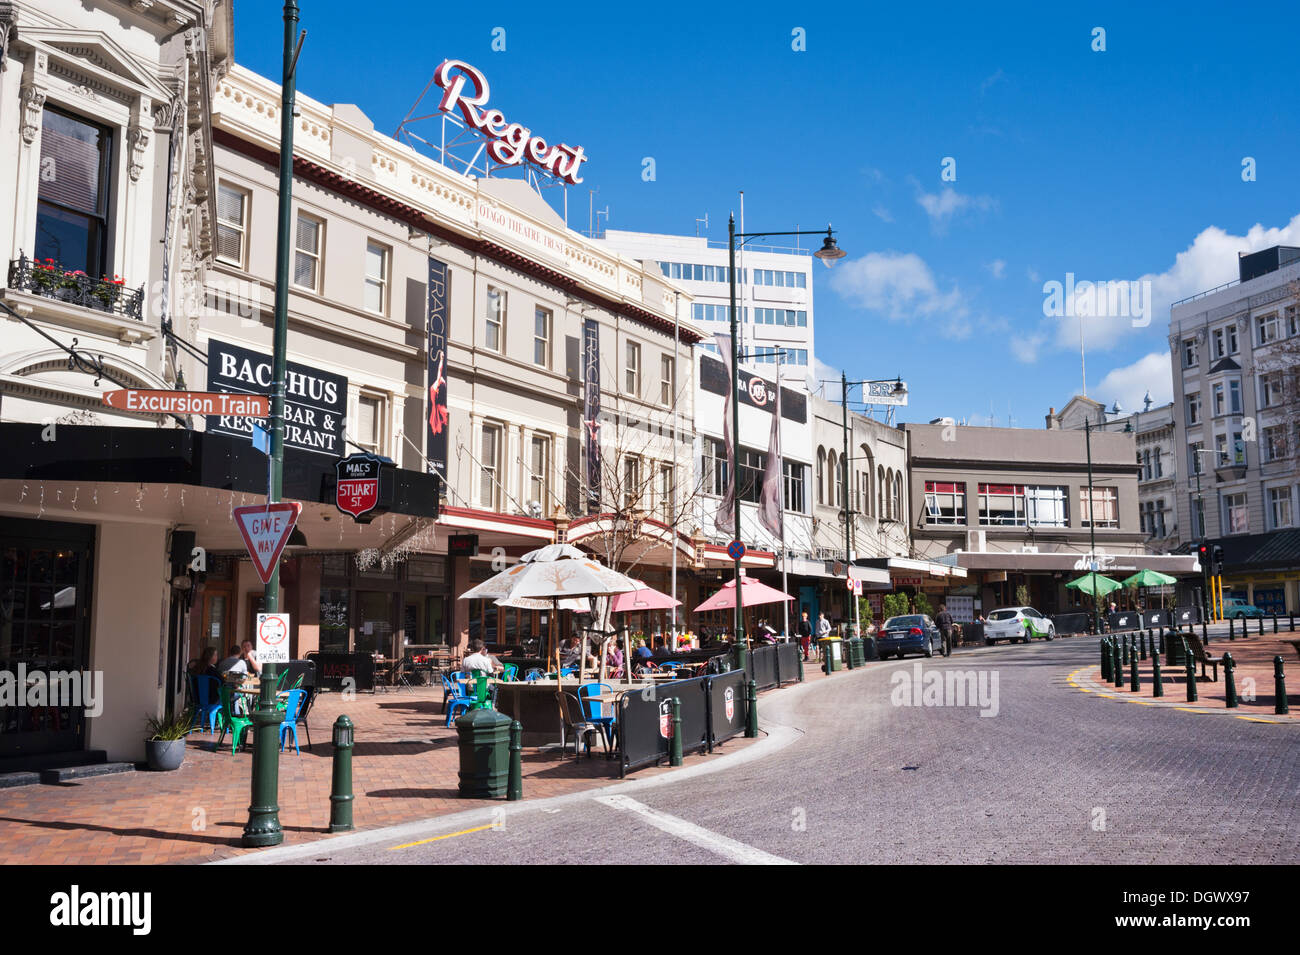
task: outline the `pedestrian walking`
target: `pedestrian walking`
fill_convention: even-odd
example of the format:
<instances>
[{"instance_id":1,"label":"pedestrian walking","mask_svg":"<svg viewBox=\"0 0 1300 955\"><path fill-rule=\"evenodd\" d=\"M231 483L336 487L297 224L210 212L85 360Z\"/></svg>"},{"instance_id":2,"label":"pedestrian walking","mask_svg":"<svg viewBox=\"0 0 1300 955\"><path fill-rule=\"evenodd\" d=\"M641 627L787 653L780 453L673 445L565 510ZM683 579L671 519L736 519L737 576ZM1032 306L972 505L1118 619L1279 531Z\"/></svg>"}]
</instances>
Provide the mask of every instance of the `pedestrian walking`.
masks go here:
<instances>
[{"instance_id":1,"label":"pedestrian walking","mask_svg":"<svg viewBox=\"0 0 1300 955\"><path fill-rule=\"evenodd\" d=\"M946 605L941 604L935 621L940 631L944 656L950 655L952 648L952 638L953 618L947 610Z\"/></svg>"},{"instance_id":2,"label":"pedestrian walking","mask_svg":"<svg viewBox=\"0 0 1300 955\"><path fill-rule=\"evenodd\" d=\"M798 626L799 641L802 648L803 656L804 661L808 661L812 634L812 627L807 610L803 611Z\"/></svg>"},{"instance_id":3,"label":"pedestrian walking","mask_svg":"<svg viewBox=\"0 0 1300 955\"><path fill-rule=\"evenodd\" d=\"M819 649L824 653L827 645L821 641L831 635L831 625L824 612L819 614L817 630Z\"/></svg>"}]
</instances>

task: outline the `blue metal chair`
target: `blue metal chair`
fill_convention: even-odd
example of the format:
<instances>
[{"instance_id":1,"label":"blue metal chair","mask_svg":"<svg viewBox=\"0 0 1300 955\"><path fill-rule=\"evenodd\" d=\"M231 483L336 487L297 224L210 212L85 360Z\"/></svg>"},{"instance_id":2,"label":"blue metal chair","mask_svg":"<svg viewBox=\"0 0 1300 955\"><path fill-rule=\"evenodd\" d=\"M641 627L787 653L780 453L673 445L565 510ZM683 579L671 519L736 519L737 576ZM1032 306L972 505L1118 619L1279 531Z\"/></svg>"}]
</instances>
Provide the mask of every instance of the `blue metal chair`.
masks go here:
<instances>
[{"instance_id":1,"label":"blue metal chair","mask_svg":"<svg viewBox=\"0 0 1300 955\"><path fill-rule=\"evenodd\" d=\"M302 689L289 690L284 709L284 716L279 728L280 748L283 752L286 739L286 733L292 732L295 748L295 754L300 755L299 744L296 728L299 716L306 694Z\"/></svg>"},{"instance_id":2,"label":"blue metal chair","mask_svg":"<svg viewBox=\"0 0 1300 955\"><path fill-rule=\"evenodd\" d=\"M545 678L545 672L539 668L531 668L526 673L524 678L525 682L533 682Z\"/></svg>"},{"instance_id":3,"label":"blue metal chair","mask_svg":"<svg viewBox=\"0 0 1300 955\"><path fill-rule=\"evenodd\" d=\"M581 685L578 690L578 696L582 709L582 715L585 720L596 725L600 728L608 753L613 733L615 717L612 711L606 714L603 701L588 698L598 694L613 691L609 685L600 683L587 683Z\"/></svg>"},{"instance_id":4,"label":"blue metal chair","mask_svg":"<svg viewBox=\"0 0 1300 955\"><path fill-rule=\"evenodd\" d=\"M203 675L189 676L194 708L194 728L201 728L210 733L215 733L220 720L221 704L219 697L220 681L214 677Z\"/></svg>"},{"instance_id":5,"label":"blue metal chair","mask_svg":"<svg viewBox=\"0 0 1300 955\"><path fill-rule=\"evenodd\" d=\"M449 671L441 675L444 693L441 709L445 712L450 698L454 696L463 695L462 682L465 676L462 671Z\"/></svg>"},{"instance_id":6,"label":"blue metal chair","mask_svg":"<svg viewBox=\"0 0 1300 955\"><path fill-rule=\"evenodd\" d=\"M450 727L457 714L458 710L463 712L472 709L476 702L474 695L467 690L456 678L465 676L462 674L453 674L451 691L444 697L450 704L447 708L447 712L445 726Z\"/></svg>"}]
</instances>

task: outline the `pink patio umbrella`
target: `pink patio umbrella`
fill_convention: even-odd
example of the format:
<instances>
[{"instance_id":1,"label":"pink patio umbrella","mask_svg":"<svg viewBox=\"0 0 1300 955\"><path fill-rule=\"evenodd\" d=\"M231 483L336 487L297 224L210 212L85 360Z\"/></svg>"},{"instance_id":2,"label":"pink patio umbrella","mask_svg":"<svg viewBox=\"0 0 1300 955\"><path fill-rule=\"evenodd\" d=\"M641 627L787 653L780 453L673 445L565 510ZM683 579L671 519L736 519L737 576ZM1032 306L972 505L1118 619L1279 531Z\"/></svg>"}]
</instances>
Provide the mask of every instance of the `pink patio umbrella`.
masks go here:
<instances>
[{"instance_id":1,"label":"pink patio umbrella","mask_svg":"<svg viewBox=\"0 0 1300 955\"><path fill-rule=\"evenodd\" d=\"M636 580L637 590L616 594L611 599L611 613L623 613L641 611L671 609L680 605L681 601L650 587ZM631 678L631 656L630 637L625 626L623 630L624 642L624 671L629 682Z\"/></svg>"},{"instance_id":2,"label":"pink patio umbrella","mask_svg":"<svg viewBox=\"0 0 1300 955\"><path fill-rule=\"evenodd\" d=\"M795 598L752 578L742 576L741 604L742 608L765 604L794 600ZM695 608L696 613L734 608L736 604L735 595L735 580L726 582L719 591Z\"/></svg>"}]
</instances>

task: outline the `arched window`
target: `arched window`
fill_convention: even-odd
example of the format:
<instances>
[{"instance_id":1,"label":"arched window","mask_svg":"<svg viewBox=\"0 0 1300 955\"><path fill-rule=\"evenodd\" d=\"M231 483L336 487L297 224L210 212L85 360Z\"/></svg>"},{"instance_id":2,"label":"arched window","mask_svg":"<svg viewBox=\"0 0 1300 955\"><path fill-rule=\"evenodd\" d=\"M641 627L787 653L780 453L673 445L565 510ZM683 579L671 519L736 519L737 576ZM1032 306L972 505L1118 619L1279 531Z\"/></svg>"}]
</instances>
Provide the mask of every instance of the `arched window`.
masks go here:
<instances>
[{"instance_id":1,"label":"arched window","mask_svg":"<svg viewBox=\"0 0 1300 955\"><path fill-rule=\"evenodd\" d=\"M886 498L886 504L885 515L887 519L892 520L896 517L893 512L893 498L892 494L893 482L893 473L892 469L886 469L884 493Z\"/></svg>"},{"instance_id":2,"label":"arched window","mask_svg":"<svg viewBox=\"0 0 1300 955\"><path fill-rule=\"evenodd\" d=\"M882 465L877 467L876 490L876 495L877 505L876 516L880 519L884 519L886 515L885 469Z\"/></svg>"},{"instance_id":3,"label":"arched window","mask_svg":"<svg viewBox=\"0 0 1300 955\"><path fill-rule=\"evenodd\" d=\"M826 504L825 493L825 471L827 458L825 449L819 446L817 455L816 472L816 498L817 504L822 505Z\"/></svg>"},{"instance_id":4,"label":"arched window","mask_svg":"<svg viewBox=\"0 0 1300 955\"><path fill-rule=\"evenodd\" d=\"M871 482L874 469L874 458L868 446L863 444L860 449L863 461L863 471L862 500L861 509L864 516L869 516L872 509L872 503Z\"/></svg>"},{"instance_id":5,"label":"arched window","mask_svg":"<svg viewBox=\"0 0 1300 955\"><path fill-rule=\"evenodd\" d=\"M836 507L841 506L842 488L842 474L839 465L839 458L833 450L828 453L828 467L830 471L828 478L828 501L831 506Z\"/></svg>"},{"instance_id":6,"label":"arched window","mask_svg":"<svg viewBox=\"0 0 1300 955\"><path fill-rule=\"evenodd\" d=\"M903 498L901 472L896 472L894 476L894 497L893 510L895 519L901 522L904 520L903 513Z\"/></svg>"}]
</instances>

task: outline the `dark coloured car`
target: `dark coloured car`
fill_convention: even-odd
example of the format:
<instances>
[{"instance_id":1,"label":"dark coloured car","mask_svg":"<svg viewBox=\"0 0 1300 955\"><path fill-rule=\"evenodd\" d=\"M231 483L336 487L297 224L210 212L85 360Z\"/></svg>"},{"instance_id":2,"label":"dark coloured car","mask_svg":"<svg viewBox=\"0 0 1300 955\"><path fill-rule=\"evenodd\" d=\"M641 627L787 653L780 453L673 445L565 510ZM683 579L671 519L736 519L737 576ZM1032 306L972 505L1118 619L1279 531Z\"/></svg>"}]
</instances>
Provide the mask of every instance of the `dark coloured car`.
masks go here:
<instances>
[{"instance_id":1,"label":"dark coloured car","mask_svg":"<svg viewBox=\"0 0 1300 955\"><path fill-rule=\"evenodd\" d=\"M881 660L894 656L902 657L910 653L919 653L930 659L936 651L945 656L951 652L944 644L939 628L928 615L914 614L889 618L883 624L876 636L878 655Z\"/></svg>"}]
</instances>

